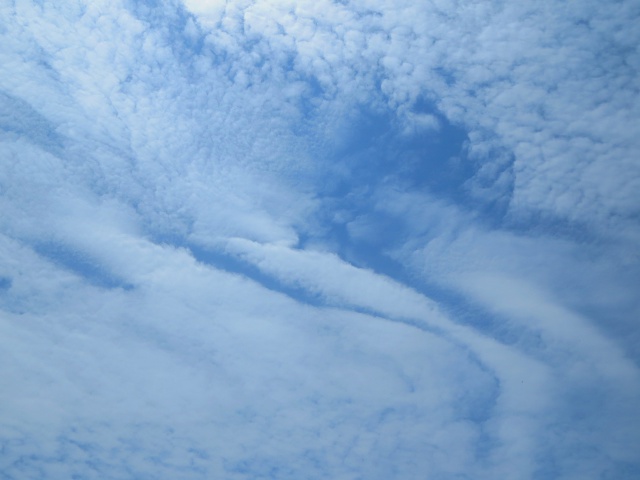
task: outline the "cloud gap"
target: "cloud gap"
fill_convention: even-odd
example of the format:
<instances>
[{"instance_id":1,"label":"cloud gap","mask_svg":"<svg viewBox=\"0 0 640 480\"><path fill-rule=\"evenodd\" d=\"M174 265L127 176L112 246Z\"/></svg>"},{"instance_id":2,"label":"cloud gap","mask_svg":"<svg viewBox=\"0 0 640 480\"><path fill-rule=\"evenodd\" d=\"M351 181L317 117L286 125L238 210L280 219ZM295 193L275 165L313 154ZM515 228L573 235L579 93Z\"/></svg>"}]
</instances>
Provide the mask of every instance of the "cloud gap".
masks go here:
<instances>
[{"instance_id":1,"label":"cloud gap","mask_svg":"<svg viewBox=\"0 0 640 480\"><path fill-rule=\"evenodd\" d=\"M104 268L101 262L87 254L69 247L61 243L51 241L49 242L36 242L32 244L32 247L37 254L47 259L53 263L85 279L89 284L106 289L121 289L126 291L133 290L135 286L119 278Z\"/></svg>"}]
</instances>

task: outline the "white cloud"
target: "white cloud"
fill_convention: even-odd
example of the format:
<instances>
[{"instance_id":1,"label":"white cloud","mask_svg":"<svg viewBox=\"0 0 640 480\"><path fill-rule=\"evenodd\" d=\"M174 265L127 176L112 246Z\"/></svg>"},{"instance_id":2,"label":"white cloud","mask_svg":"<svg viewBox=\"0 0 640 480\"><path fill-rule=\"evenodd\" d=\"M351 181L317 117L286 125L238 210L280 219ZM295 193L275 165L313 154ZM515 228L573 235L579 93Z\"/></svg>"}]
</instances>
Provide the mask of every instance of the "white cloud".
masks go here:
<instances>
[{"instance_id":1,"label":"white cloud","mask_svg":"<svg viewBox=\"0 0 640 480\"><path fill-rule=\"evenodd\" d=\"M228 2L225 0L185 0L185 4L188 9L195 14L202 20L204 20L206 24L213 26L221 20Z\"/></svg>"},{"instance_id":2,"label":"white cloud","mask_svg":"<svg viewBox=\"0 0 640 480\"><path fill-rule=\"evenodd\" d=\"M284 54L293 57L293 73L316 78L326 95L346 103L368 101L377 94L376 80L388 103L411 129L419 127L423 118L410 111L418 98L429 97L454 122L464 124L472 134L472 152L488 142L494 149L505 148L513 153L512 185L500 185L500 177L480 176L510 198L510 211L516 221L523 216L539 215L585 224L602 234L624 229L623 235L638 235L634 226L636 181L640 176L633 160L637 145L632 126L640 108L630 82L635 76L634 30L625 19L629 17L630 4L623 2L607 10L599 6L539 5L500 6L467 1L459 5L382 4L375 2L295 4L259 1L248 4L228 4L232 10L224 17L244 24L251 38L268 45L269 56ZM590 9L597 9L600 21L593 21ZM478 158L481 163L492 163L491 155Z\"/></svg>"},{"instance_id":3,"label":"white cloud","mask_svg":"<svg viewBox=\"0 0 640 480\"><path fill-rule=\"evenodd\" d=\"M245 463L258 474L263 468L255 460L261 457L271 466L289 464L293 473L308 470L319 476L332 471L345 476L340 455L330 445L362 444L349 456L351 468L360 470L371 464L385 471L388 462L371 461L372 451L380 458L400 458L408 452L419 453L427 431L440 430L458 414L450 406L465 407L464 393L437 373L443 368L464 377L474 371L484 379L476 388L492 390L491 376L469 362L463 349L427 333L416 336L412 328L346 312L304 307L239 277L198 265L184 252L111 237L100 249L112 248L127 261L117 266L113 252L108 255L119 274L138 285L133 291L114 290L106 292L86 287L81 280L43 263L45 274L39 285L31 279L14 280L16 290L30 284L46 302L40 309L26 303L21 314L6 314L2 320L3 337L8 342L2 356L14 368L2 374L7 386L1 398L9 419L30 419L11 423L19 442L12 457L30 453L44 472L64 471L92 475L86 468L82 454L92 463L99 459L96 476L112 471L115 478L130 470L140 475L167 475L175 468L188 468L195 448L208 452L211 461L200 462L204 471L231 475L230 465ZM43 261L16 245L12 253L21 257L18 263L30 273ZM83 452L67 452L77 465L58 455L63 442L79 442ZM157 465L152 456L179 442L169 464ZM455 432L462 442L473 442L477 435L474 426ZM302 453L310 449L322 457L320 466L308 462ZM449 436L432 439L434 449L446 448ZM461 467L450 461L429 469L449 468L455 471ZM407 431L406 420L417 416L423 420ZM6 470L16 475L27 472L17 463ZM41 445L29 440L41 430ZM398 467L410 475L412 462ZM198 478L202 473L186 470L185 474ZM123 452L110 458L108 450ZM246 457L247 447L254 451Z\"/></svg>"},{"instance_id":4,"label":"white cloud","mask_svg":"<svg viewBox=\"0 0 640 480\"><path fill-rule=\"evenodd\" d=\"M635 250L638 171L635 165L637 101L632 82L638 66L632 4L504 5L476 2L210 2L189 1L192 17L176 3L149 8L132 2L18 3L1 6L0 97L0 365L3 456L0 467L9 476L112 478L316 478L514 477L592 478L637 469L637 304L633 287L639 271ZM444 132L450 123L467 133L472 176L443 197L402 187L395 174L412 142ZM384 125L353 139L368 115L380 117ZM387 159L371 158L388 137L399 147ZM485 213L496 199L509 203L507 219ZM398 264L380 273L388 254Z\"/></svg>"}]
</instances>

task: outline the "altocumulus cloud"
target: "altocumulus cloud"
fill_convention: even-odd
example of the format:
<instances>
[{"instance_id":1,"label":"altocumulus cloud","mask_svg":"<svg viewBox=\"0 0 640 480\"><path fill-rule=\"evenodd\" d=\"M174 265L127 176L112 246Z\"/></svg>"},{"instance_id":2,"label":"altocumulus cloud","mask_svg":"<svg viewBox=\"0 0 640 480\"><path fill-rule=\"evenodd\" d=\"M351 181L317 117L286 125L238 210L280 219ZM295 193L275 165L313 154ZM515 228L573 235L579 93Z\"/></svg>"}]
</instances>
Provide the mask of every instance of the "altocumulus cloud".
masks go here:
<instances>
[{"instance_id":1,"label":"altocumulus cloud","mask_svg":"<svg viewBox=\"0 0 640 480\"><path fill-rule=\"evenodd\" d=\"M366 479L635 478L640 474L640 301L639 214L640 166L638 159L640 7L637 2L567 2L385 1L86 1L40 2L21 0L0 5L0 474L2 478Z\"/></svg>"}]
</instances>

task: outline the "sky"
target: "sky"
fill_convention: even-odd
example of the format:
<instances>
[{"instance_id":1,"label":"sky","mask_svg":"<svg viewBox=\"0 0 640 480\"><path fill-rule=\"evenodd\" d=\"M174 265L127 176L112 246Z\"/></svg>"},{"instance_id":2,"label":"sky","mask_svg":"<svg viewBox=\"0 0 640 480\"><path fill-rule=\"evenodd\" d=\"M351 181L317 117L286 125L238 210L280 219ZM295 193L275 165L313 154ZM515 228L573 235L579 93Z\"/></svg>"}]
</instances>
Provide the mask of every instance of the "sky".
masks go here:
<instances>
[{"instance_id":1,"label":"sky","mask_svg":"<svg viewBox=\"0 0 640 480\"><path fill-rule=\"evenodd\" d=\"M0 8L0 479L458 480L467 479L630 479L640 477L640 22L639 1L351 0L8 0Z\"/></svg>"}]
</instances>

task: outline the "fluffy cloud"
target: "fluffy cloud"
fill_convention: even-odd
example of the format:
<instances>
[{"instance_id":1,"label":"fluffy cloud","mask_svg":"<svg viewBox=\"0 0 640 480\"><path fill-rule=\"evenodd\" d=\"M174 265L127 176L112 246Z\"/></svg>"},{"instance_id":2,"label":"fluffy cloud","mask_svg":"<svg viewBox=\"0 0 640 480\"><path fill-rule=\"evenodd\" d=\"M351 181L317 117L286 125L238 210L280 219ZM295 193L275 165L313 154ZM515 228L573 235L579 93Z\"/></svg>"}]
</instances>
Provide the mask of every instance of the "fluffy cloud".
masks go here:
<instances>
[{"instance_id":1,"label":"fluffy cloud","mask_svg":"<svg viewBox=\"0 0 640 480\"><path fill-rule=\"evenodd\" d=\"M259 45L248 55L240 55L239 46L230 51L243 59L253 58L268 65L284 60L301 79L313 78L321 89L324 97L371 105L383 101L392 107L403 121L417 128L427 118L412 111L423 97L431 100L443 114L469 130L471 161L479 162L478 177L467 186L479 201L491 201L504 196L509 203L512 222L528 221L533 216L585 225L603 235L612 229L635 238L636 195L638 174L634 153L639 148L632 124L640 109L633 84L638 69L637 32L627 20L637 14L630 3L620 2L610 8L593 4L504 6L471 2L416 5L408 1L385 6L376 1L340 3L297 3L256 1L230 4L208 38L213 46L227 48L221 39L242 31ZM511 171L511 182L500 183L505 169ZM505 166L501 149L511 151L512 157ZM199 14L207 9L201 3L194 11Z\"/></svg>"}]
</instances>

